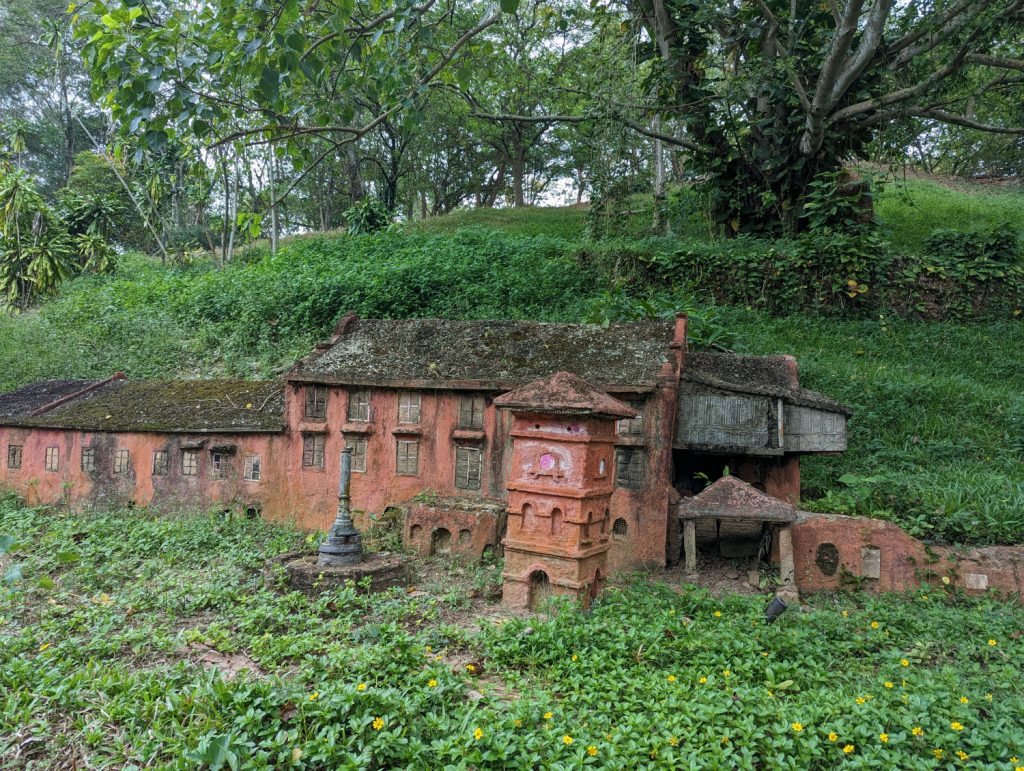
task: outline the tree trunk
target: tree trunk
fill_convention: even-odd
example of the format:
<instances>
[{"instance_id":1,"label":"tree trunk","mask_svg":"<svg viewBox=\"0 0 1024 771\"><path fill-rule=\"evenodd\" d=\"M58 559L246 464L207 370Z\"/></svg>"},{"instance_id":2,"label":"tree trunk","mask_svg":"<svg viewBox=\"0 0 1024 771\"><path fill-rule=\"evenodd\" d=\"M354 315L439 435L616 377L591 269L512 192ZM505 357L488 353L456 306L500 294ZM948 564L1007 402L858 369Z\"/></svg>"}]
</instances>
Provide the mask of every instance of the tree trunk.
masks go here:
<instances>
[{"instance_id":1,"label":"tree trunk","mask_svg":"<svg viewBox=\"0 0 1024 771\"><path fill-rule=\"evenodd\" d=\"M517 148L512 162L513 170L513 193L514 197L513 206L518 207L525 206L525 198L524 194L525 182L526 149L521 147Z\"/></svg>"}]
</instances>

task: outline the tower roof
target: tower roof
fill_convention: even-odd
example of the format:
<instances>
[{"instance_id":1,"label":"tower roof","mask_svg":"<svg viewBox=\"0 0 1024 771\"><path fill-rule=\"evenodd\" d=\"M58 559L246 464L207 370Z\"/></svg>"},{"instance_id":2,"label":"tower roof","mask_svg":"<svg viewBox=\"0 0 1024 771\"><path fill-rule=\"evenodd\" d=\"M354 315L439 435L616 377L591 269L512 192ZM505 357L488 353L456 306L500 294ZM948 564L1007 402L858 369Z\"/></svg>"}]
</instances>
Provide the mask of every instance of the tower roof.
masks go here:
<instances>
[{"instance_id":1,"label":"tower roof","mask_svg":"<svg viewBox=\"0 0 1024 771\"><path fill-rule=\"evenodd\" d=\"M495 406L516 411L545 412L582 415L587 414L618 418L635 418L638 413L630 407L605 393L571 372L560 371L531 382L496 398L494 402Z\"/></svg>"}]
</instances>

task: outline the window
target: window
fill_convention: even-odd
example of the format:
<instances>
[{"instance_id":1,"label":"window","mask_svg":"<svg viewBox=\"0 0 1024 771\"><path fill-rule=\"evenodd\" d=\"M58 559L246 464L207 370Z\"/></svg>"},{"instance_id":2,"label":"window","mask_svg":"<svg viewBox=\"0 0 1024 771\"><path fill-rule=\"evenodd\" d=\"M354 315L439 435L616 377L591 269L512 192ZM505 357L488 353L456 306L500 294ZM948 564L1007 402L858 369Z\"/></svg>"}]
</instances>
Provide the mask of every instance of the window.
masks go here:
<instances>
[{"instance_id":1,"label":"window","mask_svg":"<svg viewBox=\"0 0 1024 771\"><path fill-rule=\"evenodd\" d=\"M643 399L634 399L627 402L638 414L636 418L626 419L618 420L617 431L619 435L638 436L644 435L643 410L645 402Z\"/></svg>"},{"instance_id":2,"label":"window","mask_svg":"<svg viewBox=\"0 0 1024 771\"><path fill-rule=\"evenodd\" d=\"M404 391L399 393L399 402L398 423L420 423L421 401L421 393L413 391Z\"/></svg>"},{"instance_id":3,"label":"window","mask_svg":"<svg viewBox=\"0 0 1024 771\"><path fill-rule=\"evenodd\" d=\"M317 385L310 385L305 387L305 417L309 418L322 420L326 418L327 390L327 386Z\"/></svg>"},{"instance_id":4,"label":"window","mask_svg":"<svg viewBox=\"0 0 1024 771\"><path fill-rule=\"evenodd\" d=\"M45 470L50 471L57 471L59 468L59 451L57 447L47 447L45 450Z\"/></svg>"},{"instance_id":5,"label":"window","mask_svg":"<svg viewBox=\"0 0 1024 771\"><path fill-rule=\"evenodd\" d=\"M409 475L413 476L418 475L419 440L397 440L397 458L396 473L399 475Z\"/></svg>"},{"instance_id":6,"label":"window","mask_svg":"<svg viewBox=\"0 0 1024 771\"><path fill-rule=\"evenodd\" d=\"M210 469L211 478L218 479L225 479L229 477L231 469L230 459L227 453L214 450L211 454L211 471Z\"/></svg>"},{"instance_id":7,"label":"window","mask_svg":"<svg viewBox=\"0 0 1024 771\"><path fill-rule=\"evenodd\" d=\"M162 476L168 474L168 453L165 451L154 451L153 456L153 468L152 472L154 476Z\"/></svg>"},{"instance_id":8,"label":"window","mask_svg":"<svg viewBox=\"0 0 1024 771\"><path fill-rule=\"evenodd\" d=\"M182 474L185 476L198 476L199 455L198 451L194 450L184 450L182 456Z\"/></svg>"},{"instance_id":9,"label":"window","mask_svg":"<svg viewBox=\"0 0 1024 771\"><path fill-rule=\"evenodd\" d=\"M130 469L130 457L128 449L117 449L115 453L114 466L114 474L127 474Z\"/></svg>"},{"instance_id":10,"label":"window","mask_svg":"<svg viewBox=\"0 0 1024 771\"><path fill-rule=\"evenodd\" d=\"M303 436L303 454L302 463L303 467L312 468L324 468L324 446L325 440L323 434L307 434Z\"/></svg>"},{"instance_id":11,"label":"window","mask_svg":"<svg viewBox=\"0 0 1024 771\"><path fill-rule=\"evenodd\" d=\"M260 481L261 477L261 456L257 455L251 455L245 457L244 468L244 480L249 481Z\"/></svg>"},{"instance_id":12,"label":"window","mask_svg":"<svg viewBox=\"0 0 1024 771\"><path fill-rule=\"evenodd\" d=\"M370 418L370 408L369 391L363 390L349 391L347 418L350 421L367 422Z\"/></svg>"},{"instance_id":13,"label":"window","mask_svg":"<svg viewBox=\"0 0 1024 771\"><path fill-rule=\"evenodd\" d=\"M625 519L620 517L615 520L612 530L614 540L623 540L626 538L628 531L628 525Z\"/></svg>"},{"instance_id":14,"label":"window","mask_svg":"<svg viewBox=\"0 0 1024 771\"><path fill-rule=\"evenodd\" d=\"M620 448L616 449L616 484L620 487L628 489L640 489L644 486L646 458L645 450L641 448Z\"/></svg>"},{"instance_id":15,"label":"window","mask_svg":"<svg viewBox=\"0 0 1024 771\"><path fill-rule=\"evenodd\" d=\"M459 420L458 427L462 429L472 429L481 430L483 426L485 403L483 395L472 395L470 396L463 396L460 403Z\"/></svg>"},{"instance_id":16,"label":"window","mask_svg":"<svg viewBox=\"0 0 1024 771\"><path fill-rule=\"evenodd\" d=\"M20 469L22 462L22 446L18 445L8 445L7 462L7 467L10 469Z\"/></svg>"},{"instance_id":17,"label":"window","mask_svg":"<svg viewBox=\"0 0 1024 771\"><path fill-rule=\"evenodd\" d=\"M459 489L474 490L479 490L481 486L482 453L479 448L456 445L456 470L455 487Z\"/></svg>"},{"instance_id":18,"label":"window","mask_svg":"<svg viewBox=\"0 0 1024 771\"><path fill-rule=\"evenodd\" d=\"M366 437L350 436L346 438L346 446L352 448L351 459L351 469L355 472L366 472L367 445L367 441Z\"/></svg>"},{"instance_id":19,"label":"window","mask_svg":"<svg viewBox=\"0 0 1024 771\"><path fill-rule=\"evenodd\" d=\"M95 470L95 449L91 447L87 447L81 449L81 471L90 472Z\"/></svg>"}]
</instances>

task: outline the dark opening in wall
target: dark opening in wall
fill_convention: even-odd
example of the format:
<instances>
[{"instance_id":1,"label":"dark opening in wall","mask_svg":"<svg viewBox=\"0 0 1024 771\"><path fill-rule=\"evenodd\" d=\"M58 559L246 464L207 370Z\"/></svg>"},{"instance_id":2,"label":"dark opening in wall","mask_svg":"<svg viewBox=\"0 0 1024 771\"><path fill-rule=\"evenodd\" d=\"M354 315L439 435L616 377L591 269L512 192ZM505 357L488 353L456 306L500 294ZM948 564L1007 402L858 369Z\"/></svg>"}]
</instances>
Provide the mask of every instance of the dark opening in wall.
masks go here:
<instances>
[{"instance_id":1,"label":"dark opening in wall","mask_svg":"<svg viewBox=\"0 0 1024 771\"><path fill-rule=\"evenodd\" d=\"M451 550L451 532L445 528L439 528L433 531L431 538L431 548L430 555L443 554L449 554Z\"/></svg>"},{"instance_id":2,"label":"dark opening in wall","mask_svg":"<svg viewBox=\"0 0 1024 771\"><path fill-rule=\"evenodd\" d=\"M615 520L612 529L612 535L615 540L625 540L628 533L628 525L625 519L620 517Z\"/></svg>"},{"instance_id":3,"label":"dark opening in wall","mask_svg":"<svg viewBox=\"0 0 1024 771\"><path fill-rule=\"evenodd\" d=\"M550 581L547 573L541 570L537 570L530 575L529 594L529 607L534 610L540 605L551 595Z\"/></svg>"}]
</instances>

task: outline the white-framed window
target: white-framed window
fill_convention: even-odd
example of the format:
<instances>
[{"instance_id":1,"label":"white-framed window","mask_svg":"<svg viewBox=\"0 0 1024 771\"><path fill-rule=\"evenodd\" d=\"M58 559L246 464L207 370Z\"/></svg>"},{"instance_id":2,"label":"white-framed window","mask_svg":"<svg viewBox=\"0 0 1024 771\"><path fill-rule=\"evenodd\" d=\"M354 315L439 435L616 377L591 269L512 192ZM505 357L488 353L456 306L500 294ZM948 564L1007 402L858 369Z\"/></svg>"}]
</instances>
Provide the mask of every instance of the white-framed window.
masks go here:
<instances>
[{"instance_id":1,"label":"white-framed window","mask_svg":"<svg viewBox=\"0 0 1024 771\"><path fill-rule=\"evenodd\" d=\"M456 468L455 487L459 489L472 490L481 490L482 466L482 452L479 448L460 445L456 445Z\"/></svg>"},{"instance_id":2,"label":"white-framed window","mask_svg":"<svg viewBox=\"0 0 1024 771\"><path fill-rule=\"evenodd\" d=\"M183 476L194 476L198 475L199 459L199 453L195 450L188 449L182 451L182 472Z\"/></svg>"},{"instance_id":3,"label":"white-framed window","mask_svg":"<svg viewBox=\"0 0 1024 771\"><path fill-rule=\"evenodd\" d=\"M461 397L460 404L458 428L462 429L481 430L483 426L485 407L485 400L483 395L475 394Z\"/></svg>"},{"instance_id":4,"label":"white-framed window","mask_svg":"<svg viewBox=\"0 0 1024 771\"><path fill-rule=\"evenodd\" d=\"M348 395L347 420L354 422L368 422L370 418L370 392L367 390L351 390Z\"/></svg>"},{"instance_id":5,"label":"white-framed window","mask_svg":"<svg viewBox=\"0 0 1024 771\"><path fill-rule=\"evenodd\" d=\"M398 423L414 424L419 423L421 418L421 393L417 391L403 391L399 393Z\"/></svg>"},{"instance_id":6,"label":"white-framed window","mask_svg":"<svg viewBox=\"0 0 1024 771\"><path fill-rule=\"evenodd\" d=\"M420 444L419 440L405 440L401 439L397 441L397 447L396 474L401 475L417 476L419 472L419 450Z\"/></svg>"},{"instance_id":7,"label":"white-framed window","mask_svg":"<svg viewBox=\"0 0 1024 771\"><path fill-rule=\"evenodd\" d=\"M247 481L260 481L261 477L261 455L250 455L245 457L244 466L244 473L243 478Z\"/></svg>"},{"instance_id":8,"label":"white-framed window","mask_svg":"<svg viewBox=\"0 0 1024 771\"><path fill-rule=\"evenodd\" d=\"M114 474L127 474L130 469L130 454L128 449L118 449L115 451L114 466Z\"/></svg>"},{"instance_id":9,"label":"white-framed window","mask_svg":"<svg viewBox=\"0 0 1024 771\"><path fill-rule=\"evenodd\" d=\"M54 472L59 470L59 447L45 447L45 470Z\"/></svg>"},{"instance_id":10,"label":"white-framed window","mask_svg":"<svg viewBox=\"0 0 1024 771\"><path fill-rule=\"evenodd\" d=\"M302 466L308 468L324 468L324 458L325 438L323 434L305 434L303 437L303 449Z\"/></svg>"}]
</instances>

